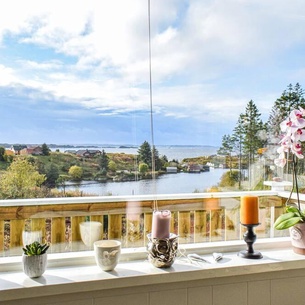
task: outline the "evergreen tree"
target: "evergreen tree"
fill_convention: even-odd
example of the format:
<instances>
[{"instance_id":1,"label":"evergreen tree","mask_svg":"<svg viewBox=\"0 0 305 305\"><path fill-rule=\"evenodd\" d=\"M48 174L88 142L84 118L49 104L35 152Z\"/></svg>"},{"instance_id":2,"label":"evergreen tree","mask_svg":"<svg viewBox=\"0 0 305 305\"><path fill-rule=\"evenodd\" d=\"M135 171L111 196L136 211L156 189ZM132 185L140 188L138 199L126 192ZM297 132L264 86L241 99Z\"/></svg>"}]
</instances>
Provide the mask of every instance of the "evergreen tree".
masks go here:
<instances>
[{"instance_id":1,"label":"evergreen tree","mask_svg":"<svg viewBox=\"0 0 305 305\"><path fill-rule=\"evenodd\" d=\"M108 171L109 165L109 158L104 150L103 149L101 155L99 159L99 164L102 171L103 169L107 171Z\"/></svg>"},{"instance_id":2,"label":"evergreen tree","mask_svg":"<svg viewBox=\"0 0 305 305\"><path fill-rule=\"evenodd\" d=\"M295 83L297 84L293 87L291 83L288 85L286 90L284 90L280 98L275 101L270 113L267 123L268 153L269 158L274 159L277 154L276 149L277 151L279 140L280 142L281 136L280 123L286 119L289 115L292 110L301 108L305 109L305 105L304 92L299 83ZM304 161L299 162L299 170L303 171ZM304 144L302 144L303 148L304 150Z\"/></svg>"},{"instance_id":3,"label":"evergreen tree","mask_svg":"<svg viewBox=\"0 0 305 305\"><path fill-rule=\"evenodd\" d=\"M304 92L299 83L296 83L293 89L292 83L288 85L287 90L284 90L280 98L275 101L270 113L267 123L267 128L268 144L278 144L280 137L281 132L280 129L280 123L287 118L291 111L300 107L305 109L305 105Z\"/></svg>"},{"instance_id":4,"label":"evergreen tree","mask_svg":"<svg viewBox=\"0 0 305 305\"><path fill-rule=\"evenodd\" d=\"M0 147L0 161L5 161L5 148L4 147Z\"/></svg>"},{"instance_id":5,"label":"evergreen tree","mask_svg":"<svg viewBox=\"0 0 305 305\"><path fill-rule=\"evenodd\" d=\"M59 177L59 170L57 166L53 163L51 163L45 167L45 173L46 179L45 184L49 187L53 187L55 186L57 181Z\"/></svg>"},{"instance_id":6,"label":"evergreen tree","mask_svg":"<svg viewBox=\"0 0 305 305\"><path fill-rule=\"evenodd\" d=\"M46 143L42 144L42 153L44 156L48 156L50 154L50 150Z\"/></svg>"},{"instance_id":7,"label":"evergreen tree","mask_svg":"<svg viewBox=\"0 0 305 305\"><path fill-rule=\"evenodd\" d=\"M145 140L138 150L138 160L141 162L147 164L151 169L152 163L152 152L150 144L146 141Z\"/></svg>"},{"instance_id":8,"label":"evergreen tree","mask_svg":"<svg viewBox=\"0 0 305 305\"><path fill-rule=\"evenodd\" d=\"M262 121L260 118L261 114L259 113L258 109L252 100L250 100L247 105L244 114L241 114L241 119L242 129L244 133L243 146L243 153L247 156L249 164L252 164L259 148L262 148L264 144L264 140L262 136L262 131L264 130L264 126Z\"/></svg>"},{"instance_id":9,"label":"evergreen tree","mask_svg":"<svg viewBox=\"0 0 305 305\"><path fill-rule=\"evenodd\" d=\"M242 172L241 174L242 167L243 147L244 140L245 136L243 122L243 116L244 115L240 114L235 128L234 129L232 137L233 144L233 148L237 154L238 155L239 165L239 189L241 188Z\"/></svg>"},{"instance_id":10,"label":"evergreen tree","mask_svg":"<svg viewBox=\"0 0 305 305\"><path fill-rule=\"evenodd\" d=\"M158 150L157 150L155 146L153 146L152 154L153 154L155 161L155 170L157 171L161 169L162 165L161 159L160 159Z\"/></svg>"},{"instance_id":11,"label":"evergreen tree","mask_svg":"<svg viewBox=\"0 0 305 305\"><path fill-rule=\"evenodd\" d=\"M230 174L232 171L232 154L234 150L234 139L232 136L228 135L224 135L222 139L222 144L220 148L218 149L217 153L220 155L228 156L229 160L229 164Z\"/></svg>"}]
</instances>

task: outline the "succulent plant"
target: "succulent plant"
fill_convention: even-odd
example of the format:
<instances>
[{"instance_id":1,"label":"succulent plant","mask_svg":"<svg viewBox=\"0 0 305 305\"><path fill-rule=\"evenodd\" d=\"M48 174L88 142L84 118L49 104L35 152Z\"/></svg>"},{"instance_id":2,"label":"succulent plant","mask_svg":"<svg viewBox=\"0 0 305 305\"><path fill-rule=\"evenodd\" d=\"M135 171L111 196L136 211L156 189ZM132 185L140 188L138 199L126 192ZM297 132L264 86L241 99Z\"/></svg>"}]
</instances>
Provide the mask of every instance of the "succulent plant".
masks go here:
<instances>
[{"instance_id":1,"label":"succulent plant","mask_svg":"<svg viewBox=\"0 0 305 305\"><path fill-rule=\"evenodd\" d=\"M30 244L25 246L23 249L25 255L30 256L40 255L45 254L49 247L49 244L41 244L37 241L34 242Z\"/></svg>"}]
</instances>

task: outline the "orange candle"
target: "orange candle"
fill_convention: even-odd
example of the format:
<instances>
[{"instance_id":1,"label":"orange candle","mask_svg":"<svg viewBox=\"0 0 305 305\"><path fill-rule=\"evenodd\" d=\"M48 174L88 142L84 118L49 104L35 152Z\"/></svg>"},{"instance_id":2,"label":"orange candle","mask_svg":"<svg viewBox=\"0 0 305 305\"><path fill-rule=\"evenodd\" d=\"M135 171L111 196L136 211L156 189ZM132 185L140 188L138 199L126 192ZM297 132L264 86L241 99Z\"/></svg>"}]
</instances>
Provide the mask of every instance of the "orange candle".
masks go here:
<instances>
[{"instance_id":1,"label":"orange candle","mask_svg":"<svg viewBox=\"0 0 305 305\"><path fill-rule=\"evenodd\" d=\"M242 198L241 196L240 213L240 220L241 224L258 224L259 222L259 210L258 197L254 196L243 196Z\"/></svg>"}]
</instances>

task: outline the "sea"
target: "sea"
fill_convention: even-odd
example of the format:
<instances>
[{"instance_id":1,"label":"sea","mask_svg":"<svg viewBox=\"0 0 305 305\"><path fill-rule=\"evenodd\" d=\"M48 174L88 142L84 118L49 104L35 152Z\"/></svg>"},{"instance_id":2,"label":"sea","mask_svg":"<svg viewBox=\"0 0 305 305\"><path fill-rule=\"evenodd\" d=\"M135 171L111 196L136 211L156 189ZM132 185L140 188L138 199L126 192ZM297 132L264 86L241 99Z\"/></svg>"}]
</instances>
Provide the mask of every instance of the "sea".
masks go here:
<instances>
[{"instance_id":1,"label":"sea","mask_svg":"<svg viewBox=\"0 0 305 305\"><path fill-rule=\"evenodd\" d=\"M174 174L164 174L159 176L154 179L148 179L124 182L109 182L83 181L79 183L67 183L65 190L78 190L82 192L84 196L89 194L91 195L104 196L111 195L115 196L126 195L164 194L176 194L183 193L204 192L208 189L218 184L222 176L228 169L216 168L211 166L210 171L198 173L187 173L183 172ZM156 146L160 156L165 155L169 161L174 159L180 162L185 158L215 155L219 147L207 146ZM91 147L85 146L74 148L58 147L50 149L54 150L58 149L62 152L67 150L90 149L103 149L107 153L116 153L137 154L138 147L128 146L110 146L103 145Z\"/></svg>"}]
</instances>

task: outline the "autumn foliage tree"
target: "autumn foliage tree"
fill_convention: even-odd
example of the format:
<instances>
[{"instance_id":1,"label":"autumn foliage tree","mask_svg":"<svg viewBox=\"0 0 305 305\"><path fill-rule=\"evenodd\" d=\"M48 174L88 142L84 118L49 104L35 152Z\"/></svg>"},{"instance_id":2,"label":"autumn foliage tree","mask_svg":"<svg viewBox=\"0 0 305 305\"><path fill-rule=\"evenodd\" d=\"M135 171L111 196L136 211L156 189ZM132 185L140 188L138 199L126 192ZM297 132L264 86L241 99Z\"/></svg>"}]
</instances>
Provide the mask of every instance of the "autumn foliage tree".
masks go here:
<instances>
[{"instance_id":1,"label":"autumn foliage tree","mask_svg":"<svg viewBox=\"0 0 305 305\"><path fill-rule=\"evenodd\" d=\"M39 174L35 166L26 159L20 158L16 158L9 167L2 175L0 181L0 189L1 197L10 199L25 198L32 198L36 197L37 191L45 180L45 175Z\"/></svg>"}]
</instances>

